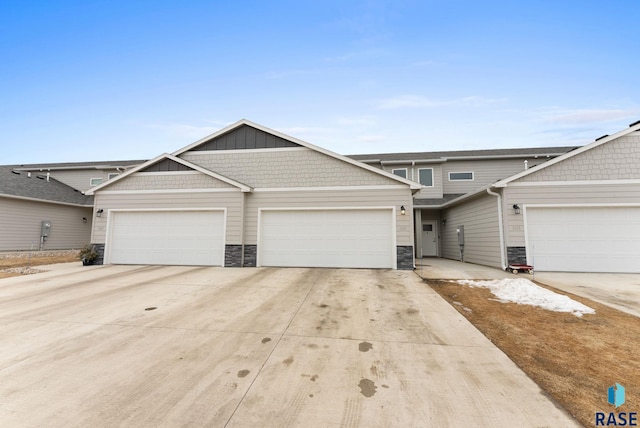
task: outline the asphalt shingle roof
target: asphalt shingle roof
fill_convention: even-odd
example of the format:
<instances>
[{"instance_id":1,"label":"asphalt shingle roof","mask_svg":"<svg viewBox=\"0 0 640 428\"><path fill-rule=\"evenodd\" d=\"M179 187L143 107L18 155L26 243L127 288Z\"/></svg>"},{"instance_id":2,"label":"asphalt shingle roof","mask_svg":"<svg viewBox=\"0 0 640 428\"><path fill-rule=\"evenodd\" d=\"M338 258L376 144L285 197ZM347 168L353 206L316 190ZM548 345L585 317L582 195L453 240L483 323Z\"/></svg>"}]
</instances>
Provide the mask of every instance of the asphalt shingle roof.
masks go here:
<instances>
[{"instance_id":1,"label":"asphalt shingle roof","mask_svg":"<svg viewBox=\"0 0 640 428\"><path fill-rule=\"evenodd\" d=\"M0 196L5 195L24 197L46 201L67 203L74 204L92 206L94 197L85 195L81 192L67 185L52 178L46 181L46 173L31 172L30 176L27 172L23 171L17 174L15 170L17 166L0 166Z\"/></svg>"},{"instance_id":2,"label":"asphalt shingle roof","mask_svg":"<svg viewBox=\"0 0 640 428\"><path fill-rule=\"evenodd\" d=\"M12 167L20 170L24 169L33 170L42 169L44 170L52 168L59 169L63 169L84 168L88 169L96 167L125 167L139 165L147 161L145 160L125 160L121 161L103 161L81 162L53 163L32 164L14 165Z\"/></svg>"},{"instance_id":3,"label":"asphalt shingle roof","mask_svg":"<svg viewBox=\"0 0 640 428\"><path fill-rule=\"evenodd\" d=\"M351 155L347 156L357 161L378 160L383 162L390 161L434 160L445 158L476 157L482 158L493 157L516 156L557 156L575 149L580 146L565 146L563 147L520 148L510 149L473 150L451 151L421 152L397 153L363 154Z\"/></svg>"}]
</instances>

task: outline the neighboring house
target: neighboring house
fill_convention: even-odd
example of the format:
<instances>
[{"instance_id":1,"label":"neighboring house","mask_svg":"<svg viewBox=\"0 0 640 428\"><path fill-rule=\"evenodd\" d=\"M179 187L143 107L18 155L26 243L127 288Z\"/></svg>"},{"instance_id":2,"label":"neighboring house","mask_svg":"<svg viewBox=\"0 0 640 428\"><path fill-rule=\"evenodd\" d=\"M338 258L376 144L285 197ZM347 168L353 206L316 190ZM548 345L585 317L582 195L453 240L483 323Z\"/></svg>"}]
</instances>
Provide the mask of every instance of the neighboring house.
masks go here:
<instances>
[{"instance_id":1,"label":"neighboring house","mask_svg":"<svg viewBox=\"0 0 640 428\"><path fill-rule=\"evenodd\" d=\"M93 198L83 195L86 190L123 172L127 169L144 161L117 161L112 162L57 163L0 166L0 251L9 251L49 249L77 249L89 243L91 234ZM49 224L50 228L43 228L43 224Z\"/></svg>"},{"instance_id":2,"label":"neighboring house","mask_svg":"<svg viewBox=\"0 0 640 428\"><path fill-rule=\"evenodd\" d=\"M78 249L89 243L92 216L93 198L85 195L79 191L53 178L46 173L35 173L19 170L14 166L0 166L0 251L67 249Z\"/></svg>"},{"instance_id":3,"label":"neighboring house","mask_svg":"<svg viewBox=\"0 0 640 428\"><path fill-rule=\"evenodd\" d=\"M413 269L414 265L413 196L421 187L418 183L326 150L246 120L242 120L171 154L163 154L87 191L95 197L93 228L91 242L104 250L104 264L156 264L240 266L285 266Z\"/></svg>"},{"instance_id":4,"label":"neighboring house","mask_svg":"<svg viewBox=\"0 0 640 428\"><path fill-rule=\"evenodd\" d=\"M86 192L87 190L119 175L129 169L146 161L144 160L129 160L127 161L111 161L89 162L57 163L21 165L13 167L17 171L30 172L40 174L45 174L49 173L50 176L82 192Z\"/></svg>"},{"instance_id":5,"label":"neighboring house","mask_svg":"<svg viewBox=\"0 0 640 428\"><path fill-rule=\"evenodd\" d=\"M414 197L417 257L437 256L502 268L515 263L527 263L542 271L611 272L640 273L640 133L640 122L635 122L626 129L610 136L605 136L586 146L537 149L492 150L481 152L456 152L351 156L356 159L417 180L428 187Z\"/></svg>"}]
</instances>

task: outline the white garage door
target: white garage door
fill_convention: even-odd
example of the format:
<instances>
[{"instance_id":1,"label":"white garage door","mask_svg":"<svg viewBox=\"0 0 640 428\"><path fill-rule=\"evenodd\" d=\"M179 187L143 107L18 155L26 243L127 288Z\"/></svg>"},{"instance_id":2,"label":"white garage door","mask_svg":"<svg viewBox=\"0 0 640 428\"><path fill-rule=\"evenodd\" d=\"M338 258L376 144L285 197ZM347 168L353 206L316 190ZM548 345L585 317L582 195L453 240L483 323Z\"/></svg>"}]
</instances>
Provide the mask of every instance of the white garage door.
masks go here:
<instances>
[{"instance_id":1,"label":"white garage door","mask_svg":"<svg viewBox=\"0 0 640 428\"><path fill-rule=\"evenodd\" d=\"M223 265L224 247L224 211L156 211L112 212L109 219L110 239L106 245L107 263L118 264L184 265L196 265L219 266Z\"/></svg>"},{"instance_id":2,"label":"white garage door","mask_svg":"<svg viewBox=\"0 0 640 428\"><path fill-rule=\"evenodd\" d=\"M391 209L380 209L376 210L321 210L261 211L261 241L258 246L260 253L260 265L265 266L380 268L393 268L395 255L393 218Z\"/></svg>"},{"instance_id":3,"label":"white garage door","mask_svg":"<svg viewBox=\"0 0 640 428\"><path fill-rule=\"evenodd\" d=\"M636 273L640 272L640 207L572 207L544 208L528 207L526 212L527 222L528 262L533 264L537 270L548 271L591 272L621 272Z\"/></svg>"}]
</instances>

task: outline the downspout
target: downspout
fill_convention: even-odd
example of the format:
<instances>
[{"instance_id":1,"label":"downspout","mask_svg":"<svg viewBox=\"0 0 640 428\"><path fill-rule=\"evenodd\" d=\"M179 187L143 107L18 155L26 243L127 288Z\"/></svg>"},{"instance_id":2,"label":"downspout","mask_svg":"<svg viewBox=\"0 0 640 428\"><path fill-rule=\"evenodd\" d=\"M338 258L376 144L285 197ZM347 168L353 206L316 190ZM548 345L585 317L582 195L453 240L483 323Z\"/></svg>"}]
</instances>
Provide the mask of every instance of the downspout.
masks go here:
<instances>
[{"instance_id":1,"label":"downspout","mask_svg":"<svg viewBox=\"0 0 640 428\"><path fill-rule=\"evenodd\" d=\"M245 219L245 206L246 196L247 192L241 192L242 196L241 202L240 235L241 252L240 259L240 268L244 267L244 256L245 252L244 250L245 244L244 231L245 223L244 225Z\"/></svg>"},{"instance_id":2,"label":"downspout","mask_svg":"<svg viewBox=\"0 0 640 428\"><path fill-rule=\"evenodd\" d=\"M500 249L501 259L501 265L504 271L507 267L506 263L505 250L504 236L503 227L503 221L502 198L499 193L493 192L490 188L486 188L487 192L490 195L497 197L498 210L499 230Z\"/></svg>"}]
</instances>

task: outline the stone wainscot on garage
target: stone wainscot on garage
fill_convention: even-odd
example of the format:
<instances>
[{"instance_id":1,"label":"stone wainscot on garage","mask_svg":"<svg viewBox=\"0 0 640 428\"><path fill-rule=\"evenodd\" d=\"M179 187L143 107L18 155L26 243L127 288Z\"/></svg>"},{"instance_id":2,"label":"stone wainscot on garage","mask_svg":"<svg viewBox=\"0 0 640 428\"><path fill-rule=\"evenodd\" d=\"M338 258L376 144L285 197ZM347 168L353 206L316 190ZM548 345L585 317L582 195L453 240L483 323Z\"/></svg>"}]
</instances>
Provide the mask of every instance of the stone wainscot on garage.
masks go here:
<instances>
[{"instance_id":1,"label":"stone wainscot on garage","mask_svg":"<svg viewBox=\"0 0 640 428\"><path fill-rule=\"evenodd\" d=\"M419 184L245 120L242 120L171 154L163 154L89 191L95 198L91 241L103 256L98 262L110 264L191 265L240 267L267 266L413 269L414 265L412 195L421 188Z\"/></svg>"}]
</instances>

